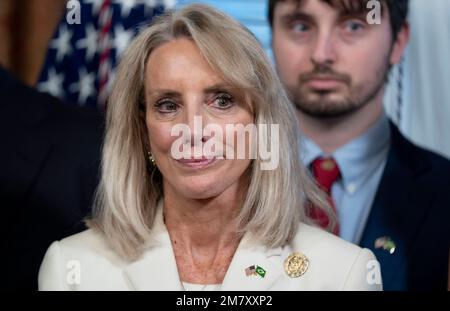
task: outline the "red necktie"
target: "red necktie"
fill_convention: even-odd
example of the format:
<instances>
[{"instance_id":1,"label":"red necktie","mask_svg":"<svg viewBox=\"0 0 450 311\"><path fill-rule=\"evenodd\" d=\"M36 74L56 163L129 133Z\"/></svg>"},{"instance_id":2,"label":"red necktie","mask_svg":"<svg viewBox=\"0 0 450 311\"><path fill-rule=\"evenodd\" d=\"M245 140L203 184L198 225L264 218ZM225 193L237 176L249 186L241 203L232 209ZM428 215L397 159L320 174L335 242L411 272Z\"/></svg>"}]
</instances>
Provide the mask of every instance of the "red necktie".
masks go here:
<instances>
[{"instance_id":1,"label":"red necktie","mask_svg":"<svg viewBox=\"0 0 450 311\"><path fill-rule=\"evenodd\" d=\"M340 172L337 164L333 158L319 158L314 160L312 164L312 172L315 179L317 183L320 187L328 196L329 203L332 207L337 216L336 208L333 200L331 195L331 191L333 184L341 177ZM327 228L330 222L328 217L323 210L313 206L311 210L310 217L315 220L318 225L323 228ZM333 229L333 234L339 235L339 225L336 225Z\"/></svg>"}]
</instances>

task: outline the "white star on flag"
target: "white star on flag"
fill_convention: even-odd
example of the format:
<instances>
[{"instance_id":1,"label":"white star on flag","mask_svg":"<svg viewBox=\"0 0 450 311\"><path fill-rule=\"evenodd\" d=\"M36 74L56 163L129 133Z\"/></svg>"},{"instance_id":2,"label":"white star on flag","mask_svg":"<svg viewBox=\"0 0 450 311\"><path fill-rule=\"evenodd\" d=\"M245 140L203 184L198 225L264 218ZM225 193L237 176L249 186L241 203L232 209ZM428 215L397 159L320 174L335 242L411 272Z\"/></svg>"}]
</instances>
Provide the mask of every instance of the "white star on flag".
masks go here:
<instances>
[{"instance_id":1,"label":"white star on flag","mask_svg":"<svg viewBox=\"0 0 450 311\"><path fill-rule=\"evenodd\" d=\"M57 50L56 59L57 62L61 62L64 58L65 56L69 56L72 52L71 39L73 35L72 31L67 29L67 27L64 23L60 28L59 32L59 36L51 42L50 47Z\"/></svg>"},{"instance_id":2,"label":"white star on flag","mask_svg":"<svg viewBox=\"0 0 450 311\"><path fill-rule=\"evenodd\" d=\"M37 87L40 91L46 92L56 97L61 98L64 96L63 90L62 86L65 78L63 73L57 74L54 68L49 68L48 73L47 80L38 84Z\"/></svg>"},{"instance_id":3,"label":"white star on flag","mask_svg":"<svg viewBox=\"0 0 450 311\"><path fill-rule=\"evenodd\" d=\"M96 78L94 73L90 73L88 74L85 68L81 68L79 71L79 80L76 82L70 85L70 91L74 93L78 93L78 102L81 104L85 104L87 99L92 96L95 95L96 92L94 83Z\"/></svg>"},{"instance_id":4,"label":"white star on flag","mask_svg":"<svg viewBox=\"0 0 450 311\"><path fill-rule=\"evenodd\" d=\"M86 37L79 39L76 43L76 48L79 49L86 49L86 52L85 57L86 61L91 61L95 55L97 51L98 47L98 35L95 28L92 24L88 24L86 27Z\"/></svg>"}]
</instances>

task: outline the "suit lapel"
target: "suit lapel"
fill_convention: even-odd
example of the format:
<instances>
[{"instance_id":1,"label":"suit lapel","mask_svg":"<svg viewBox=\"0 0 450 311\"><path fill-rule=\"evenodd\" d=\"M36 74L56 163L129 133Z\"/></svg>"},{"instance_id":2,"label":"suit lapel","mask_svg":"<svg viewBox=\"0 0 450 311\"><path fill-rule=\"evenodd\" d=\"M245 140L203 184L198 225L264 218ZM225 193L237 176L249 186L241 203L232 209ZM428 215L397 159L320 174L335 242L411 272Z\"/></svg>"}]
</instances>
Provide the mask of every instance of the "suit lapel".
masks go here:
<instances>
[{"instance_id":1,"label":"suit lapel","mask_svg":"<svg viewBox=\"0 0 450 311\"><path fill-rule=\"evenodd\" d=\"M410 248L414 245L415 236L426 216L426 211L427 202L421 202L422 198L418 195L420 191L420 186L417 181L418 175L426 168L424 163L419 164L412 158L414 154L411 149L412 145L403 138L396 128L392 126L392 142L386 166L360 244L361 246L372 250L380 263L384 285L385 289L405 288L406 277L396 278L398 276L406 273L407 265L406 259ZM389 237L395 244L395 251L391 252L380 247L376 248L374 243L384 237Z\"/></svg>"}]
</instances>

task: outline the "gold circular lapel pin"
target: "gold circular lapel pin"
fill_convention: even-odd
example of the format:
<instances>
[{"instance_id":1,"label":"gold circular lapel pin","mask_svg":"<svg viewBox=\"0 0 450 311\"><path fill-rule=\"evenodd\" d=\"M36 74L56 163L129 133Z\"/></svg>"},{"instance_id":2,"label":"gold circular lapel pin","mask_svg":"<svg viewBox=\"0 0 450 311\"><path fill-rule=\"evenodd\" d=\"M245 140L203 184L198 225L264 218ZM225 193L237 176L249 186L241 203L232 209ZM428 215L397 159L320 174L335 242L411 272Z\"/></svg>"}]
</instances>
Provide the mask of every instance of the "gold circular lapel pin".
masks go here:
<instances>
[{"instance_id":1,"label":"gold circular lapel pin","mask_svg":"<svg viewBox=\"0 0 450 311\"><path fill-rule=\"evenodd\" d=\"M309 266L309 262L308 258L304 255L300 253L293 253L287 257L284 263L284 265L285 271L289 277L293 278L297 278L303 275L307 270Z\"/></svg>"}]
</instances>

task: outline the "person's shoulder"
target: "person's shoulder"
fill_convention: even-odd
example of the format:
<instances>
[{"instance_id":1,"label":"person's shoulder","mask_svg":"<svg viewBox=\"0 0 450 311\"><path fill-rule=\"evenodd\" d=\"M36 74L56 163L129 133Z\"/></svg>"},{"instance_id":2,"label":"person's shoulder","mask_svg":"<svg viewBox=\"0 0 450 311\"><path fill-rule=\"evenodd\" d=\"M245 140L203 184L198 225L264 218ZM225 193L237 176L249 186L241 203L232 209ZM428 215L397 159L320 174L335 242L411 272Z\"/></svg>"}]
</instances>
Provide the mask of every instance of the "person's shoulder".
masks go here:
<instances>
[{"instance_id":1,"label":"person's shoulder","mask_svg":"<svg viewBox=\"0 0 450 311\"><path fill-rule=\"evenodd\" d=\"M430 163L430 166L434 173L436 173L438 177L443 177L449 181L450 181L450 160L432 151L416 146L416 148L420 153L423 157L428 159L428 163Z\"/></svg>"},{"instance_id":2,"label":"person's shoulder","mask_svg":"<svg viewBox=\"0 0 450 311\"><path fill-rule=\"evenodd\" d=\"M82 248L86 249L97 248L105 248L105 240L102 234L96 230L88 229L81 232L67 237L59 241L60 246L72 248Z\"/></svg>"},{"instance_id":3,"label":"person's shoulder","mask_svg":"<svg viewBox=\"0 0 450 311\"><path fill-rule=\"evenodd\" d=\"M90 229L77 234L73 235L62 240L53 242L47 251L45 255L39 270L38 282L40 290L96 290L100 289L109 290L126 289L123 280L122 272L123 268L127 263L111 249L102 234L96 231Z\"/></svg>"},{"instance_id":4,"label":"person's shoulder","mask_svg":"<svg viewBox=\"0 0 450 311\"><path fill-rule=\"evenodd\" d=\"M33 127L33 132L40 131L47 137L63 137L64 141L71 140L70 134L76 138L82 137L86 141L90 136L99 141L103 135L104 123L104 114L93 107L82 107L72 104L66 103L55 97L47 93L41 92L25 84L8 72L0 67L0 96L2 104L0 107L2 122L7 124L11 127L10 123L14 124L14 128L22 127L26 128Z\"/></svg>"},{"instance_id":5,"label":"person's shoulder","mask_svg":"<svg viewBox=\"0 0 450 311\"><path fill-rule=\"evenodd\" d=\"M59 253L65 258L72 258L75 260L89 261L97 259L99 260L106 261L120 265L124 262L111 247L107 242L103 234L96 230L89 229L79 233L65 238L54 243L58 248Z\"/></svg>"},{"instance_id":6,"label":"person's shoulder","mask_svg":"<svg viewBox=\"0 0 450 311\"><path fill-rule=\"evenodd\" d=\"M312 289L323 290L382 290L382 285L381 274L379 264L374 255L369 249L365 249L344 240L319 228L303 223L300 225L296 235L291 244L291 247L294 252L299 252L307 257L310 263L308 276L305 276L309 285Z\"/></svg>"},{"instance_id":7,"label":"person's shoulder","mask_svg":"<svg viewBox=\"0 0 450 311\"><path fill-rule=\"evenodd\" d=\"M412 153L414 155L422 160L426 159L431 168L435 170L443 170L448 173L450 170L450 160L439 154L435 152L420 146L419 146L408 140L411 146L410 150ZM450 176L447 177L450 179Z\"/></svg>"},{"instance_id":8,"label":"person's shoulder","mask_svg":"<svg viewBox=\"0 0 450 311\"><path fill-rule=\"evenodd\" d=\"M346 241L337 236L330 233L322 229L303 223L302 222L293 241L293 247L310 252L312 254L320 253L321 256L325 254L330 256L332 253L335 259L341 255L350 258L354 258L359 255L362 250L359 246Z\"/></svg>"},{"instance_id":9,"label":"person's shoulder","mask_svg":"<svg viewBox=\"0 0 450 311\"><path fill-rule=\"evenodd\" d=\"M442 178L450 181L450 160L439 154L424 147L422 147L413 142L402 134L398 128L392 125L393 138L392 143L399 155L401 160L405 161L414 171L431 172L433 177L438 179Z\"/></svg>"}]
</instances>

